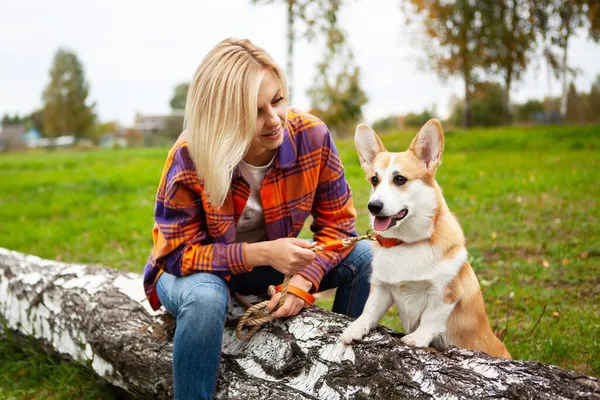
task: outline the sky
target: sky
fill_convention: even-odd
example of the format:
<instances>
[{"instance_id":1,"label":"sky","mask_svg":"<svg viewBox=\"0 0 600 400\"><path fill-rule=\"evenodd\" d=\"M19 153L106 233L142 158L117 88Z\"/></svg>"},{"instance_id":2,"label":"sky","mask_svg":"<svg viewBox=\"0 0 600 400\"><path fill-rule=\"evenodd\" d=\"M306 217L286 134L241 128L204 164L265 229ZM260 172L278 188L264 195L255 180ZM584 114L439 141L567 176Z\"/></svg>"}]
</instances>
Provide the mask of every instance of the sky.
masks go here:
<instances>
[{"instance_id":1,"label":"sky","mask_svg":"<svg viewBox=\"0 0 600 400\"><path fill-rule=\"evenodd\" d=\"M137 0L0 0L0 114L26 114L42 106L42 93L49 80L49 71L54 53L61 47L74 51L82 63L91 89L89 99L96 104L96 112L100 121L116 121L128 127L134 123L136 111L145 114L167 114L170 110L169 104L175 85L189 80L205 54L221 40L228 37L245 37L266 50L284 68L286 61L286 10L282 4L253 5L250 0L173 0L169 1ZM370 100L363 109L364 121L370 123L379 118L394 114L416 113L435 105L438 117L447 118L451 95L463 95L465 85L457 77L443 82L427 68L417 26L407 26L398 5L400 0L354 0L341 11L340 23L346 33L362 75L362 85ZM305 92L314 80L317 62L323 57L323 43L302 41L297 44L294 57L293 106L308 111L311 102ZM585 39L583 33L570 41L569 62L581 70L574 83L578 90L589 91L591 83L600 72L600 46ZM560 83L551 77L545 64L539 60L534 60L522 81L515 84L511 94L513 100L518 102L560 93Z\"/></svg>"}]
</instances>

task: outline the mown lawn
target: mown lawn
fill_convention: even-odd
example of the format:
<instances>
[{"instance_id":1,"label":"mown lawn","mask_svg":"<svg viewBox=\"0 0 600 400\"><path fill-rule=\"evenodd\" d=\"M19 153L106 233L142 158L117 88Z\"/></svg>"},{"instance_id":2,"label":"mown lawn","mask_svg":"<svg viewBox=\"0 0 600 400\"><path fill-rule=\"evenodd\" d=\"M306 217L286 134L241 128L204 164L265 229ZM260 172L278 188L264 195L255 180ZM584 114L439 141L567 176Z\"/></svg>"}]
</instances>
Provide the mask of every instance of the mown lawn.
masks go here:
<instances>
[{"instance_id":1,"label":"mown lawn","mask_svg":"<svg viewBox=\"0 0 600 400\"><path fill-rule=\"evenodd\" d=\"M467 237L470 260L480 280L492 326L500 333L514 358L546 362L600 377L600 213L596 207L600 192L600 125L580 127L537 127L446 132L446 150L438 178L448 204L459 219ZM0 156L0 246L43 257L71 262L99 263L124 270L141 272L151 246L152 213L156 188L168 149L129 149L127 150L9 154ZM84 370L71 364L51 359L26 346L22 348L6 340L0 342L0 398L37 399L58 398L110 398L115 393L101 386ZM337 139L337 143L353 190L359 215L358 228L361 233L367 230L369 223L366 207L370 189L359 166L352 139ZM416 131L384 134L383 140L390 151L403 151ZM402 330L397 314L393 310L383 319L383 325ZM324 298L319 303L326 307L332 300Z\"/></svg>"}]
</instances>

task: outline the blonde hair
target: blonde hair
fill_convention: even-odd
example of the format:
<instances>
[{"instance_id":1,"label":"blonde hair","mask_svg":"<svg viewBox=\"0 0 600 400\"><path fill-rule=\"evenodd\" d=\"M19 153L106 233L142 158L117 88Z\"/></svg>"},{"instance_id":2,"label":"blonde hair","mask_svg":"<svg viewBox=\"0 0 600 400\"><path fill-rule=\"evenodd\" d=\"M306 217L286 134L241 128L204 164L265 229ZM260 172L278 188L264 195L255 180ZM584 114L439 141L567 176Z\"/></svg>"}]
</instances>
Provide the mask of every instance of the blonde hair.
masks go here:
<instances>
[{"instance_id":1,"label":"blonde hair","mask_svg":"<svg viewBox=\"0 0 600 400\"><path fill-rule=\"evenodd\" d=\"M188 150L196 168L198 178L204 182L204 190L210 203L218 207L222 206L227 196L235 168L246 154L256 133L257 109L257 100L260 84L267 70L273 71L280 81L284 97L287 96L285 78L281 70L266 51L252 44L249 40L228 38L219 43L207 54L198 67L190 84L186 102L184 126L187 130Z\"/></svg>"}]
</instances>

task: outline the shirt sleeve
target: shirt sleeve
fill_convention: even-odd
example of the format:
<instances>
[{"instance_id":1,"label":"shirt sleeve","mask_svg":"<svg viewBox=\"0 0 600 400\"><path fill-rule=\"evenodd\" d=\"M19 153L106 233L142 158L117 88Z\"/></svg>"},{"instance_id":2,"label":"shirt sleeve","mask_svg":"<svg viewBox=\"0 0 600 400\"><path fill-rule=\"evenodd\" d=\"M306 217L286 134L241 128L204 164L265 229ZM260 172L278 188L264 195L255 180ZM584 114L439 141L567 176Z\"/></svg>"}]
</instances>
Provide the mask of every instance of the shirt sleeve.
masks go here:
<instances>
[{"instance_id":1,"label":"shirt sleeve","mask_svg":"<svg viewBox=\"0 0 600 400\"><path fill-rule=\"evenodd\" d=\"M183 276L198 272L206 272L225 277L250 271L252 268L247 265L244 254L245 243L214 243L207 233L206 220L201 196L202 186L197 177L186 147L181 147L174 153L171 163L167 162L156 198L155 215L155 222L153 230L153 238L154 244L151 255L152 260L161 269L175 276Z\"/></svg>"},{"instance_id":2,"label":"shirt sleeve","mask_svg":"<svg viewBox=\"0 0 600 400\"><path fill-rule=\"evenodd\" d=\"M321 125L327 131L324 137L318 184L316 190L312 210L313 222L311 226L314 240L320 244L351 237L357 236L356 229L356 211L353 204L351 189L346 180L343 166L332 138L325 125ZM315 261L299 274L313 283L313 291L317 290L324 275L328 273L348 255L354 246L350 246L344 249L318 252Z\"/></svg>"}]
</instances>

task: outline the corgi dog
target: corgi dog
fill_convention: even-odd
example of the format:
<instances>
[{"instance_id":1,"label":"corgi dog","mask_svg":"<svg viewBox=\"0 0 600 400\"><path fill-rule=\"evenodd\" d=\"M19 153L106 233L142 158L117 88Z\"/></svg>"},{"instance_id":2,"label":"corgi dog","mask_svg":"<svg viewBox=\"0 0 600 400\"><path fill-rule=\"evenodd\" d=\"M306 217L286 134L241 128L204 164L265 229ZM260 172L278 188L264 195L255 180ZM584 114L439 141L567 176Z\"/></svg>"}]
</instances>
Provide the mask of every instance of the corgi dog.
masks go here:
<instances>
[{"instance_id":1,"label":"corgi dog","mask_svg":"<svg viewBox=\"0 0 600 400\"><path fill-rule=\"evenodd\" d=\"M489 323L479 283L467 258L464 235L456 218L449 209L435 178L436 169L441 165L444 146L444 137L441 125L438 120L430 120L420 130L406 152L388 153L377 134L363 123L356 128L355 142L361 165L372 187L368 208L373 218L373 227L377 240L373 245L373 269L371 281L371 291L362 314L346 328L340 338L343 343L348 344L360 339L375 327L394 302L397 306L406 335L400 340L411 346L422 347L432 346L441 350L453 345L486 353L492 356L510 358L507 348L494 334Z\"/></svg>"}]
</instances>

